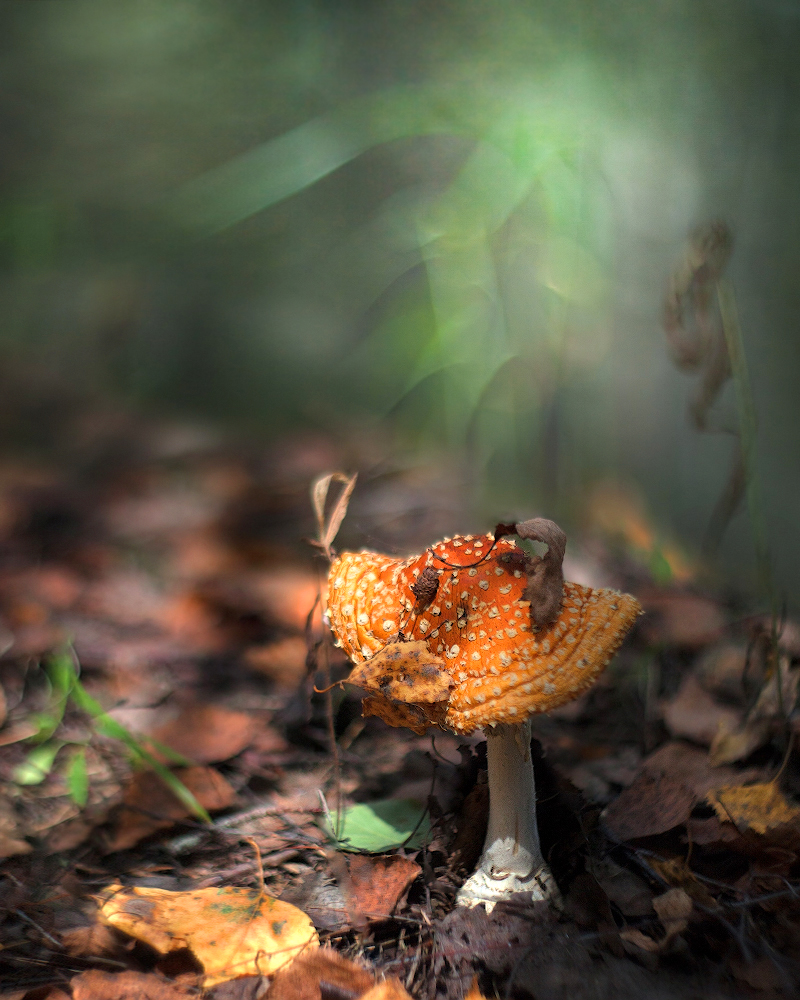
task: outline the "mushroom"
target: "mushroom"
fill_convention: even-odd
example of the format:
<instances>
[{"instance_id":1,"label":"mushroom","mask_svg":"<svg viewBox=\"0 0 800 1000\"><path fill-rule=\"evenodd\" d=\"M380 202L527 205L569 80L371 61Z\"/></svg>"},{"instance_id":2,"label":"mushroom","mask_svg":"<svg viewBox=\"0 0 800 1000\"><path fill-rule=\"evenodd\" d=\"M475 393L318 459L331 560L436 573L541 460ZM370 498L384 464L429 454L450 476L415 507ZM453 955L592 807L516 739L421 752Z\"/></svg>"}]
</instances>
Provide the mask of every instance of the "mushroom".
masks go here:
<instances>
[{"instance_id":1,"label":"mushroom","mask_svg":"<svg viewBox=\"0 0 800 1000\"><path fill-rule=\"evenodd\" d=\"M567 538L555 522L537 518L514 525L498 525L493 535L449 537L416 556L400 559L372 552L344 553L333 561L329 574L328 615L337 642L356 665L348 680L366 690L362 712L423 734L431 724L464 736L480 728L486 729L490 808L487 835L478 868L460 890L456 902L470 907L482 902L490 910L497 901L525 891L533 900L558 899L558 889L540 848L535 813L535 790L530 748L530 716L556 708L578 696L594 682L616 651L641 609L634 597L609 589L594 589L563 580L562 564ZM512 534L548 544L543 557L529 555L507 536Z\"/></svg>"}]
</instances>

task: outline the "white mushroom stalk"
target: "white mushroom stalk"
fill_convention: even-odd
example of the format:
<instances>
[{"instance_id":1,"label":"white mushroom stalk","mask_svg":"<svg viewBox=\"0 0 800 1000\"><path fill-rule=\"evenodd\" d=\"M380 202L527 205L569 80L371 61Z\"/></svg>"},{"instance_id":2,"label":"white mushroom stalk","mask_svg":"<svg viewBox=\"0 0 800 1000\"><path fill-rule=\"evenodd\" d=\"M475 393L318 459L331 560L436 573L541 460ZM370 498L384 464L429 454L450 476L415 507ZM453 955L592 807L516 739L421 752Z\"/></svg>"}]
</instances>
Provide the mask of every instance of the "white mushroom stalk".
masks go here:
<instances>
[{"instance_id":1,"label":"white mushroom stalk","mask_svg":"<svg viewBox=\"0 0 800 1000\"><path fill-rule=\"evenodd\" d=\"M497 901L506 900L518 893L527 893L532 901L550 900L556 903L560 897L556 883L541 851L536 820L536 796L530 747L531 731L530 721L515 725L500 724L486 730L490 804L488 828L483 851L477 870L464 884L457 895L458 905L471 907L482 903L490 913Z\"/></svg>"}]
</instances>

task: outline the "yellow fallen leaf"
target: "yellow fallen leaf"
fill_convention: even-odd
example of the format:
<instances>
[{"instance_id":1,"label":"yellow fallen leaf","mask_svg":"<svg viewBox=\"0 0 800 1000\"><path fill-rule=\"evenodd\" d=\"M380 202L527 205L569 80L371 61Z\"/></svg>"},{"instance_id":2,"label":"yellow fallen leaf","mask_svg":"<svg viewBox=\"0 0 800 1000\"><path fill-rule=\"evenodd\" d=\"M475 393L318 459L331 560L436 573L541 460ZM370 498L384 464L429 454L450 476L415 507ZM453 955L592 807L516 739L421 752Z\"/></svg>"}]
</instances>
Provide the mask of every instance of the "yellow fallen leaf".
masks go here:
<instances>
[{"instance_id":1,"label":"yellow fallen leaf","mask_svg":"<svg viewBox=\"0 0 800 1000\"><path fill-rule=\"evenodd\" d=\"M378 983L362 995L358 1000L412 1000L409 994L404 988L398 979L391 977Z\"/></svg>"},{"instance_id":2,"label":"yellow fallen leaf","mask_svg":"<svg viewBox=\"0 0 800 1000\"><path fill-rule=\"evenodd\" d=\"M347 681L369 692L382 695L396 701L412 704L432 704L448 700L454 681L445 668L443 659L430 653L424 640L389 643L368 660L352 669Z\"/></svg>"},{"instance_id":3,"label":"yellow fallen leaf","mask_svg":"<svg viewBox=\"0 0 800 1000\"><path fill-rule=\"evenodd\" d=\"M464 1000L486 1000L479 987L477 974L473 979L469 991L465 996Z\"/></svg>"},{"instance_id":4,"label":"yellow fallen leaf","mask_svg":"<svg viewBox=\"0 0 800 1000\"><path fill-rule=\"evenodd\" d=\"M212 888L181 892L145 887L124 890L121 886L110 886L99 913L108 924L164 953L183 948L190 948L205 970L205 988L242 976L269 975L287 966L304 951L319 947L318 936L309 917L300 909L251 889L241 888Z\"/></svg>"},{"instance_id":5,"label":"yellow fallen leaf","mask_svg":"<svg viewBox=\"0 0 800 1000\"><path fill-rule=\"evenodd\" d=\"M752 829L757 834L764 835L771 829L800 821L800 808L792 804L783 794L775 781L744 786L724 786L708 792L706 798L721 820L732 822L740 829L744 827Z\"/></svg>"}]
</instances>

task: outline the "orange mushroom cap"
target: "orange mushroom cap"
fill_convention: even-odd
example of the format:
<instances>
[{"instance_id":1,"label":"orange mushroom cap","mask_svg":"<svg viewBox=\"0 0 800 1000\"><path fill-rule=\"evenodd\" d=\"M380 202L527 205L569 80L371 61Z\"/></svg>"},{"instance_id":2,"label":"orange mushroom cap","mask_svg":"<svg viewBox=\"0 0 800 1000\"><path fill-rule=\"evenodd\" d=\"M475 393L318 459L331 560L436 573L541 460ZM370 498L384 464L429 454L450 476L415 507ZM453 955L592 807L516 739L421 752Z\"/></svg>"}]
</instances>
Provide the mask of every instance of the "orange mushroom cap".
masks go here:
<instances>
[{"instance_id":1,"label":"orange mushroom cap","mask_svg":"<svg viewBox=\"0 0 800 1000\"><path fill-rule=\"evenodd\" d=\"M574 699L594 682L611 658L642 609L634 597L609 589L594 589L565 581L560 612L549 626L532 625L529 602L523 598L528 580L523 551L509 538L490 535L447 538L417 556L401 560L372 552L344 553L332 563L329 576L328 615L338 643L355 663L364 663L393 642L422 640L452 681L447 701L393 699L390 684L354 679L370 693L364 704L365 714L376 714L388 722L421 731L433 723L464 734L493 723L518 723ZM409 662L404 681L413 684L414 664ZM423 585L412 590L426 569Z\"/></svg>"}]
</instances>

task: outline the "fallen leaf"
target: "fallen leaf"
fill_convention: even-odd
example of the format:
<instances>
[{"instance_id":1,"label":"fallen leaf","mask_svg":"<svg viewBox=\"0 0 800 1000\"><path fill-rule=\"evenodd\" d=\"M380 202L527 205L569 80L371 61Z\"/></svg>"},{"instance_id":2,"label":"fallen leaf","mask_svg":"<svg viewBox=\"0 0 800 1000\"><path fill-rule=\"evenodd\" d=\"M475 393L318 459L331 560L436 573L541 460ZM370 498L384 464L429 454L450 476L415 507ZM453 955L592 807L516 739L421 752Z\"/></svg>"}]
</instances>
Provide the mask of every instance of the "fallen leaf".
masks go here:
<instances>
[{"instance_id":1,"label":"fallen leaf","mask_svg":"<svg viewBox=\"0 0 800 1000\"><path fill-rule=\"evenodd\" d=\"M486 999L480 990L478 983L478 976L476 975L473 979L468 993L465 995L464 1000L486 1000Z\"/></svg>"},{"instance_id":2,"label":"fallen leaf","mask_svg":"<svg viewBox=\"0 0 800 1000\"><path fill-rule=\"evenodd\" d=\"M660 943L636 928L625 928L620 933L620 937L622 941L639 949L646 952L655 954L661 950ZM626 949L632 952L633 954L633 949Z\"/></svg>"},{"instance_id":3,"label":"fallen leaf","mask_svg":"<svg viewBox=\"0 0 800 1000\"><path fill-rule=\"evenodd\" d=\"M437 724L440 719L436 718L435 707L406 704L388 699L380 695L368 695L362 701L362 713L363 717L375 716L394 728L407 728L419 735L423 735L432 725ZM440 703L439 714L443 722L444 714L444 703Z\"/></svg>"},{"instance_id":4,"label":"fallen leaf","mask_svg":"<svg viewBox=\"0 0 800 1000\"><path fill-rule=\"evenodd\" d=\"M769 720L760 719L731 724L723 721L711 745L709 754L712 765L728 764L744 760L760 747L767 743L773 732L773 727Z\"/></svg>"},{"instance_id":5,"label":"fallen leaf","mask_svg":"<svg viewBox=\"0 0 800 1000\"><path fill-rule=\"evenodd\" d=\"M153 737L176 752L199 764L205 764L228 760L237 755L248 746L259 727L258 721L252 716L244 712L235 711L211 704L196 703L183 707L177 715L152 733Z\"/></svg>"},{"instance_id":6,"label":"fallen leaf","mask_svg":"<svg viewBox=\"0 0 800 1000\"><path fill-rule=\"evenodd\" d=\"M602 814L603 823L616 839L623 841L660 834L686 822L696 801L694 792L681 783L667 776L654 777L643 772L639 777L612 802Z\"/></svg>"},{"instance_id":7,"label":"fallen leaf","mask_svg":"<svg viewBox=\"0 0 800 1000\"><path fill-rule=\"evenodd\" d=\"M691 789L694 793L698 801L704 798L708 791L721 785L738 785L756 781L763 777L763 772L755 767L739 770L732 767L713 766L706 751L682 741L673 741L665 744L643 761L641 770L653 776L667 776Z\"/></svg>"},{"instance_id":8,"label":"fallen leaf","mask_svg":"<svg viewBox=\"0 0 800 1000\"><path fill-rule=\"evenodd\" d=\"M747 984L752 989L758 991L771 992L775 991L779 995L786 995L787 985L791 991L791 983L786 973L782 972L779 962L766 955L746 961L735 957L730 961L731 972L736 979Z\"/></svg>"},{"instance_id":9,"label":"fallen leaf","mask_svg":"<svg viewBox=\"0 0 800 1000\"><path fill-rule=\"evenodd\" d=\"M713 599L686 591L660 588L637 590L637 597L645 611L642 627L646 638L651 644L667 645L684 649L700 649L717 640L725 628L726 620L719 603Z\"/></svg>"},{"instance_id":10,"label":"fallen leaf","mask_svg":"<svg viewBox=\"0 0 800 1000\"><path fill-rule=\"evenodd\" d=\"M108 844L109 852L127 849L157 830L169 827L190 814L189 809L172 792L154 772L137 772L124 794L123 805L118 814L115 830ZM234 790L220 773L212 768L199 766L177 769L173 772L206 810L213 811L225 808L233 803L236 797Z\"/></svg>"},{"instance_id":11,"label":"fallen leaf","mask_svg":"<svg viewBox=\"0 0 800 1000\"><path fill-rule=\"evenodd\" d=\"M797 699L800 680L800 670L790 669L788 657L781 657L780 669L781 689L779 697L777 676L774 672L764 684L755 703L743 723L722 726L711 747L711 759L714 764L730 763L744 759L757 749L765 744L782 724L782 720L792 711Z\"/></svg>"},{"instance_id":12,"label":"fallen leaf","mask_svg":"<svg viewBox=\"0 0 800 1000\"><path fill-rule=\"evenodd\" d=\"M127 971L119 973L111 973L90 969L72 978L71 984L73 1000L133 1000L183 1000L188 997L196 996L196 990L185 988L156 974Z\"/></svg>"},{"instance_id":13,"label":"fallen leaf","mask_svg":"<svg viewBox=\"0 0 800 1000\"><path fill-rule=\"evenodd\" d=\"M644 879L619 865L607 856L601 861L595 861L591 866L591 873L606 896L621 912L627 918L651 916L653 912L652 902L653 893Z\"/></svg>"},{"instance_id":14,"label":"fallen leaf","mask_svg":"<svg viewBox=\"0 0 800 1000\"><path fill-rule=\"evenodd\" d=\"M706 818L690 818L687 824L687 839L689 843L700 846L712 846L718 849L737 848L745 848L744 839L734 825L728 821L721 823L716 815Z\"/></svg>"},{"instance_id":15,"label":"fallen leaf","mask_svg":"<svg viewBox=\"0 0 800 1000\"><path fill-rule=\"evenodd\" d=\"M737 828L748 828L762 836L779 827L800 826L800 808L787 800L776 783L776 781L737 787L731 786L724 786L709 792L706 798L715 811L720 820L732 822Z\"/></svg>"},{"instance_id":16,"label":"fallen leaf","mask_svg":"<svg viewBox=\"0 0 800 1000\"><path fill-rule=\"evenodd\" d=\"M675 939L686 929L693 906L692 901L683 889L673 888L653 899L652 904L666 932L662 937L655 939L635 928L628 928L620 931L620 938L625 942L650 954L661 953L669 949Z\"/></svg>"},{"instance_id":17,"label":"fallen leaf","mask_svg":"<svg viewBox=\"0 0 800 1000\"><path fill-rule=\"evenodd\" d=\"M33 849L31 844L26 841L13 837L8 836L0 831L0 859L3 859L18 855L30 853Z\"/></svg>"},{"instance_id":18,"label":"fallen leaf","mask_svg":"<svg viewBox=\"0 0 800 1000\"><path fill-rule=\"evenodd\" d=\"M348 682L371 693L379 694L396 701L411 704L433 704L437 702L447 701L455 682L444 666L444 660L430 653L425 640L390 643L368 660L354 667L347 679Z\"/></svg>"},{"instance_id":19,"label":"fallen leaf","mask_svg":"<svg viewBox=\"0 0 800 1000\"><path fill-rule=\"evenodd\" d=\"M244 661L249 667L262 673L280 686L289 689L297 688L307 673L306 665L307 647L305 640L298 637L288 637L266 645L249 647L244 654Z\"/></svg>"},{"instance_id":20,"label":"fallen leaf","mask_svg":"<svg viewBox=\"0 0 800 1000\"><path fill-rule=\"evenodd\" d=\"M727 699L740 700L745 692L744 681L748 658L748 650L746 644L737 644L730 642L722 642L709 648L700 658L694 670L703 688L710 693Z\"/></svg>"},{"instance_id":21,"label":"fallen leaf","mask_svg":"<svg viewBox=\"0 0 800 1000\"><path fill-rule=\"evenodd\" d=\"M79 922L69 927L59 929L59 936L68 955L75 956L99 956L113 954L118 950L119 944L112 928L97 918L97 913L88 918L81 913L78 918Z\"/></svg>"},{"instance_id":22,"label":"fallen leaf","mask_svg":"<svg viewBox=\"0 0 800 1000\"><path fill-rule=\"evenodd\" d=\"M204 1000L265 1000L269 989L269 978L262 976L246 976L218 984L210 990L203 992Z\"/></svg>"},{"instance_id":23,"label":"fallen leaf","mask_svg":"<svg viewBox=\"0 0 800 1000\"><path fill-rule=\"evenodd\" d=\"M673 888L653 899L653 907L666 930L667 938L671 938L682 932L686 927L693 908L692 900L682 888Z\"/></svg>"},{"instance_id":24,"label":"fallen leaf","mask_svg":"<svg viewBox=\"0 0 800 1000\"><path fill-rule=\"evenodd\" d=\"M675 696L671 699L662 703L661 710L665 725L673 737L682 737L706 746L711 746L721 728L733 729L741 723L741 713L733 708L722 705L703 689L694 674L689 674L684 680Z\"/></svg>"},{"instance_id":25,"label":"fallen leaf","mask_svg":"<svg viewBox=\"0 0 800 1000\"><path fill-rule=\"evenodd\" d=\"M318 596L319 585L316 575L288 566L269 569L253 575L250 581L254 594L262 604L266 613L277 623L301 633L303 632L308 615Z\"/></svg>"},{"instance_id":26,"label":"fallen leaf","mask_svg":"<svg viewBox=\"0 0 800 1000\"><path fill-rule=\"evenodd\" d=\"M360 1000L413 1000L396 977L390 977L378 983L361 996Z\"/></svg>"},{"instance_id":27,"label":"fallen leaf","mask_svg":"<svg viewBox=\"0 0 800 1000\"><path fill-rule=\"evenodd\" d=\"M25 740L35 735L39 732L39 728L36 723L29 721L22 720L10 725L0 733L0 746L4 746Z\"/></svg>"},{"instance_id":28,"label":"fallen leaf","mask_svg":"<svg viewBox=\"0 0 800 1000\"><path fill-rule=\"evenodd\" d=\"M335 997L341 1000L354 1000L363 996L375 983L374 976L361 966L339 954L331 948L326 947L300 957L288 969L277 972L269 991L269 1000L319 1000L323 997Z\"/></svg>"},{"instance_id":29,"label":"fallen leaf","mask_svg":"<svg viewBox=\"0 0 800 1000\"><path fill-rule=\"evenodd\" d=\"M353 855L344 859L346 871L342 878L336 877L343 890L348 909L351 915L365 923L388 918L392 913L399 899L421 872L420 866L410 859L395 855L376 857L365 855Z\"/></svg>"},{"instance_id":30,"label":"fallen leaf","mask_svg":"<svg viewBox=\"0 0 800 1000\"><path fill-rule=\"evenodd\" d=\"M388 799L352 805L341 812L341 824L336 831L327 830L338 842L340 849L347 851L362 851L379 854L401 846L418 847L423 845L430 834L430 823L423 804L413 799Z\"/></svg>"},{"instance_id":31,"label":"fallen leaf","mask_svg":"<svg viewBox=\"0 0 800 1000\"><path fill-rule=\"evenodd\" d=\"M717 904L714 898L705 886L693 873L684 859L680 857L666 859L656 858L648 858L648 864L666 881L673 887L683 889L689 897L704 906L711 908L715 908Z\"/></svg>"},{"instance_id":32,"label":"fallen leaf","mask_svg":"<svg viewBox=\"0 0 800 1000\"><path fill-rule=\"evenodd\" d=\"M212 888L183 892L144 887L123 890L121 886L111 886L108 891L112 894L102 903L101 916L109 924L163 953L189 948L203 967L206 987L241 976L270 975L289 965L304 951L318 948L318 937L308 916L296 907L263 894L256 890L241 888Z\"/></svg>"}]
</instances>

